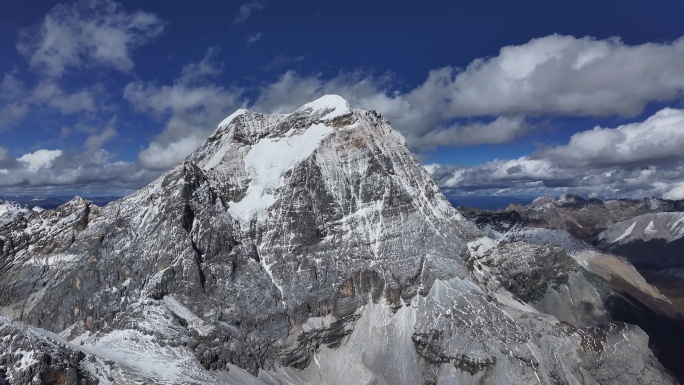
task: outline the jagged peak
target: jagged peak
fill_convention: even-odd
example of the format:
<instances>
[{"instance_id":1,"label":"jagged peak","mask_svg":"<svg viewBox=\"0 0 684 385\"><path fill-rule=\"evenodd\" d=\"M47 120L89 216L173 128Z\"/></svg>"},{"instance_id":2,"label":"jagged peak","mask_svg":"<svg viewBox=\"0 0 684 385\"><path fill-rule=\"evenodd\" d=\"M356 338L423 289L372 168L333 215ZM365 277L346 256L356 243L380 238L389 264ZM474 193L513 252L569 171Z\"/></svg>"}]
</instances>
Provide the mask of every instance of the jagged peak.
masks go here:
<instances>
[{"instance_id":1,"label":"jagged peak","mask_svg":"<svg viewBox=\"0 0 684 385\"><path fill-rule=\"evenodd\" d=\"M250 112L250 111L246 109L240 108L224 119L218 126L219 129L227 126L236 118L240 116Z\"/></svg>"},{"instance_id":2,"label":"jagged peak","mask_svg":"<svg viewBox=\"0 0 684 385\"><path fill-rule=\"evenodd\" d=\"M321 117L321 120L325 120L332 119L336 117L346 115L351 113L352 109L349 103L345 99L338 95L331 94L327 94L311 102L305 104L294 112L302 112L310 110L312 114L320 113L325 115Z\"/></svg>"},{"instance_id":3,"label":"jagged peak","mask_svg":"<svg viewBox=\"0 0 684 385\"><path fill-rule=\"evenodd\" d=\"M345 99L338 95L332 94L327 94L311 102L306 103L294 111L293 114L298 113L307 113L311 115L321 114L320 120L329 120L352 113L352 108L348 102ZM241 107L231 114L218 124L217 128L220 129L227 127L238 117L248 114L258 114L255 112ZM284 114L283 116L288 116L292 114Z\"/></svg>"},{"instance_id":4,"label":"jagged peak","mask_svg":"<svg viewBox=\"0 0 684 385\"><path fill-rule=\"evenodd\" d=\"M585 203L586 201L584 198L578 195L574 194L562 194L558 199L554 201L555 204L560 206L567 205L577 205Z\"/></svg>"},{"instance_id":5,"label":"jagged peak","mask_svg":"<svg viewBox=\"0 0 684 385\"><path fill-rule=\"evenodd\" d=\"M75 210L80 210L89 206L98 207L94 203L80 196L74 196L72 199L62 204L55 209L59 211L71 212Z\"/></svg>"}]
</instances>

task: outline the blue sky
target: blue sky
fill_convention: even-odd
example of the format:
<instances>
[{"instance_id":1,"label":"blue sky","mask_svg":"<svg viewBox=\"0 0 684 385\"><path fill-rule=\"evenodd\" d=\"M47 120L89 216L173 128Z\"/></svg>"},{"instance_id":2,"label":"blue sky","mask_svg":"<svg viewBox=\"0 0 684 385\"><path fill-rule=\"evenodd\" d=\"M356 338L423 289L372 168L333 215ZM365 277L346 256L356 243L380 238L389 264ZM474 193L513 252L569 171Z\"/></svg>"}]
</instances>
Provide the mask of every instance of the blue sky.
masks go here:
<instances>
[{"instance_id":1,"label":"blue sky","mask_svg":"<svg viewBox=\"0 0 684 385\"><path fill-rule=\"evenodd\" d=\"M680 21L684 8L682 1L558 2L525 1L435 2L208 1L127 1L93 0L81 1L6 0L0 6L0 194L33 193L123 194L141 187L178 162L202 142L225 116L241 106L268 113L286 113L326 93L342 94L354 107L380 110L406 137L413 154L430 170L448 195L555 195L570 193L603 197L656 195L674 199L684 198L684 26Z\"/></svg>"}]
</instances>

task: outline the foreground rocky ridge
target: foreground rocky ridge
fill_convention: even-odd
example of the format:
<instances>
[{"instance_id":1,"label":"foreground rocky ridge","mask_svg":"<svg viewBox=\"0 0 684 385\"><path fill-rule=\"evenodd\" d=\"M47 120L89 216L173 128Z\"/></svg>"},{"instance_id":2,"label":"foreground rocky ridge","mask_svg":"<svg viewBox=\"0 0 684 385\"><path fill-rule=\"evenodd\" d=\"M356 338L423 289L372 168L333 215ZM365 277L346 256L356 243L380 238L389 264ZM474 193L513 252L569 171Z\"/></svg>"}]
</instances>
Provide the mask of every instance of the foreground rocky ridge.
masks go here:
<instances>
[{"instance_id":1,"label":"foreground rocky ridge","mask_svg":"<svg viewBox=\"0 0 684 385\"><path fill-rule=\"evenodd\" d=\"M112 384L153 383L315 384L324 383L391 384L508 384L513 383L664 384L676 381L650 353L647 334L635 326L615 321L608 303L621 296L602 275L590 270L564 248L518 241L497 242L466 220L447 202L427 172L412 158L401 136L376 112L353 109L340 97L326 96L287 115L268 116L241 109L226 119L208 140L182 163L139 192L101 208L79 198L52 210L18 216L0 228L0 293L0 322L6 336L0 340L0 380L15 384L41 383L51 373L58 377L52 383Z\"/></svg>"},{"instance_id":2,"label":"foreground rocky ridge","mask_svg":"<svg viewBox=\"0 0 684 385\"><path fill-rule=\"evenodd\" d=\"M613 289L625 295L629 303L624 303L613 310L617 319L638 324L647 331L659 359L684 381L684 372L679 364L684 354L684 307L684 280L682 252L684 229L684 201L672 201L655 198L610 200L586 199L573 195L565 195L557 199L541 197L528 206L510 205L506 210L490 211L461 207L457 209L491 236L505 241L522 240L530 243L558 245L569 251L584 267L607 280ZM654 290L651 284L659 290Z\"/></svg>"}]
</instances>

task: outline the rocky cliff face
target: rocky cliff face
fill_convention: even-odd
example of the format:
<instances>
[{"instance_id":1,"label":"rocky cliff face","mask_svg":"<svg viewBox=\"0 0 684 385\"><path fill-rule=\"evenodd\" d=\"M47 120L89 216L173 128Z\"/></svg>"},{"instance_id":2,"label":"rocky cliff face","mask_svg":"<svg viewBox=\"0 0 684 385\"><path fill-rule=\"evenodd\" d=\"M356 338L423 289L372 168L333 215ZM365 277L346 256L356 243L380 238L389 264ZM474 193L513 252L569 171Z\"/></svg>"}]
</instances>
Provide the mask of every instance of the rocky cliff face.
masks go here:
<instances>
[{"instance_id":1,"label":"rocky cliff face","mask_svg":"<svg viewBox=\"0 0 684 385\"><path fill-rule=\"evenodd\" d=\"M684 230L684 201L671 201L654 198L603 201L596 199L584 199L577 196L567 195L559 198L539 198L528 206L511 205L506 210L488 211L460 207L459 211L469 218L480 228L494 238L507 241L523 241L535 244L550 244L562 247L579 263L586 269L604 278L613 290L622 294L624 298L611 303L614 318L637 324L646 330L659 359L684 381L684 372L679 364L684 356L684 281L682 253Z\"/></svg>"},{"instance_id":2,"label":"rocky cliff face","mask_svg":"<svg viewBox=\"0 0 684 385\"><path fill-rule=\"evenodd\" d=\"M615 321L609 303L617 294L606 278L588 269L562 248L522 241L496 242L451 207L425 170L411 156L401 136L376 112L353 109L338 96L325 96L288 115L268 116L241 109L226 119L187 160L135 194L101 208L78 198L55 209L16 218L0 227L0 323L0 380L13 384L47 383L116 384L150 383L253 384L477 384L543 383L664 384L676 381L650 353L647 335L636 326Z\"/></svg>"}]
</instances>

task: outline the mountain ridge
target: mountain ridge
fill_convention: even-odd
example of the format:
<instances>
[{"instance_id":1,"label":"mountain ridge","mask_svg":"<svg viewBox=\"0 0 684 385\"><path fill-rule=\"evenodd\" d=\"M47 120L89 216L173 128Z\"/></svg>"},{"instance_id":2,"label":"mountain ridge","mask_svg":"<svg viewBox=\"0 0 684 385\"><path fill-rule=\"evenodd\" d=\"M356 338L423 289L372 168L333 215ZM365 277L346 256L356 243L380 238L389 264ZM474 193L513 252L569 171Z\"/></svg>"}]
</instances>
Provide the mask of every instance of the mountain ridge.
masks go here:
<instances>
[{"instance_id":1,"label":"mountain ridge","mask_svg":"<svg viewBox=\"0 0 684 385\"><path fill-rule=\"evenodd\" d=\"M636 326L613 322L607 303L618 296L601 276L588 271L563 249L522 242L499 243L489 238L450 205L425 169L411 155L402 136L378 112L353 109L338 96L325 96L287 115L270 116L241 110L225 119L207 141L182 163L132 195L100 207L80 198L0 227L0 273L13 278L0 283L0 314L11 338L1 340L6 379L25 384L50 374L73 377L73 383L213 383L298 384L333 382L395 384L434 383L554 383L560 381L587 383L674 383L674 378L648 351L646 334ZM39 348L24 351L20 340ZM50 358L21 361L27 355Z\"/></svg>"}]
</instances>

